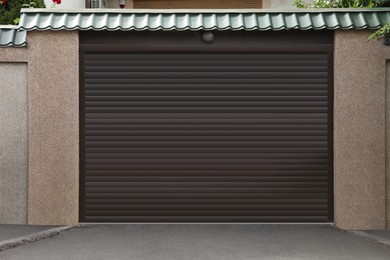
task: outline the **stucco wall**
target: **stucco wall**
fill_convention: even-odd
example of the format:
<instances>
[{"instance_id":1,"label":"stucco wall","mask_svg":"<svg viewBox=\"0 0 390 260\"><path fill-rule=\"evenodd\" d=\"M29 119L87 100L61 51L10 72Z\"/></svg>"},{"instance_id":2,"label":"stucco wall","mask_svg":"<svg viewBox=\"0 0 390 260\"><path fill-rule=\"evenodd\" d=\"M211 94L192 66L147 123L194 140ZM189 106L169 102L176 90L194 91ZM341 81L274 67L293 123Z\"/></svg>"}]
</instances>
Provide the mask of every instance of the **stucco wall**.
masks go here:
<instances>
[{"instance_id":1,"label":"stucco wall","mask_svg":"<svg viewBox=\"0 0 390 260\"><path fill-rule=\"evenodd\" d=\"M43 32L33 31L28 34L29 64L29 182L28 223L45 225L74 224L78 222L79 170L79 82L78 31L61 31L57 32L47 31Z\"/></svg>"},{"instance_id":2,"label":"stucco wall","mask_svg":"<svg viewBox=\"0 0 390 260\"><path fill-rule=\"evenodd\" d=\"M4 63L0 62L0 223L5 224L27 224L27 179L28 175L27 158L28 153L27 134L28 129L27 116L27 67L26 63Z\"/></svg>"},{"instance_id":3,"label":"stucco wall","mask_svg":"<svg viewBox=\"0 0 390 260\"><path fill-rule=\"evenodd\" d=\"M263 0L262 4L263 8L268 9L272 8L273 9L297 9L293 4L295 0ZM308 1L303 1L309 3L310 1L310 0Z\"/></svg>"},{"instance_id":4,"label":"stucco wall","mask_svg":"<svg viewBox=\"0 0 390 260\"><path fill-rule=\"evenodd\" d=\"M386 211L386 229L390 229L390 60L389 58L386 62L386 91L385 89L386 95L386 129L385 133L386 145L386 153L385 151L386 157Z\"/></svg>"},{"instance_id":5,"label":"stucco wall","mask_svg":"<svg viewBox=\"0 0 390 260\"><path fill-rule=\"evenodd\" d=\"M27 194L27 200L14 214L22 217L11 222L15 224L21 223L49 225L74 224L78 222L79 172L79 109L78 104L79 94L78 31L48 31L42 32L34 31L28 33L28 48L0 48L0 63L7 62L24 62L27 67L28 93L28 143L28 159L18 155L19 163L28 162L28 189L24 178L19 178L18 194ZM0 194L2 200L12 202L12 194L4 192ZM23 79L22 75L17 75L7 74L14 82ZM10 157L13 153L13 148L3 146ZM4 82L3 77L0 70L0 82ZM0 224L9 223L0 218ZM18 99L13 103L18 106ZM23 95L17 96L23 100ZM24 124L22 118L19 124ZM0 212L4 212L0 206ZM0 185L0 190L4 189Z\"/></svg>"},{"instance_id":6,"label":"stucco wall","mask_svg":"<svg viewBox=\"0 0 390 260\"><path fill-rule=\"evenodd\" d=\"M372 31L362 30L336 30L334 44L335 51L334 56L334 183L335 205L335 224L341 229L385 229L385 223L385 109L385 69L386 59L390 59L390 47L384 46L382 42L366 41Z\"/></svg>"}]
</instances>

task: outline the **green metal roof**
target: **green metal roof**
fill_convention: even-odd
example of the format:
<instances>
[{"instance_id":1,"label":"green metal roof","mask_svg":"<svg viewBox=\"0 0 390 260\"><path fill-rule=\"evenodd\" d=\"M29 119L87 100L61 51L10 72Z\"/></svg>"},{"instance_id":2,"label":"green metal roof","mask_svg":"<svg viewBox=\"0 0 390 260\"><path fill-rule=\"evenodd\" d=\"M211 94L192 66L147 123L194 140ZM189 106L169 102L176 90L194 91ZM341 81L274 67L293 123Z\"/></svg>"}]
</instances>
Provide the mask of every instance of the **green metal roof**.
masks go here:
<instances>
[{"instance_id":1,"label":"green metal roof","mask_svg":"<svg viewBox=\"0 0 390 260\"><path fill-rule=\"evenodd\" d=\"M20 30L19 31L17 27L7 26L1 26L0 29L0 47L23 47L27 45L26 38L26 31Z\"/></svg>"},{"instance_id":2,"label":"green metal roof","mask_svg":"<svg viewBox=\"0 0 390 260\"><path fill-rule=\"evenodd\" d=\"M32 9L22 9L20 28L26 30L111 30L109 31L120 30L126 31L131 30L141 31L146 30L231 30L273 30L296 29L304 30L313 29L317 30L322 29L375 29L390 22L390 8L360 9L345 9L281 10L254 9L240 10L156 10L130 9L123 10L109 9L90 9L74 10Z\"/></svg>"}]
</instances>

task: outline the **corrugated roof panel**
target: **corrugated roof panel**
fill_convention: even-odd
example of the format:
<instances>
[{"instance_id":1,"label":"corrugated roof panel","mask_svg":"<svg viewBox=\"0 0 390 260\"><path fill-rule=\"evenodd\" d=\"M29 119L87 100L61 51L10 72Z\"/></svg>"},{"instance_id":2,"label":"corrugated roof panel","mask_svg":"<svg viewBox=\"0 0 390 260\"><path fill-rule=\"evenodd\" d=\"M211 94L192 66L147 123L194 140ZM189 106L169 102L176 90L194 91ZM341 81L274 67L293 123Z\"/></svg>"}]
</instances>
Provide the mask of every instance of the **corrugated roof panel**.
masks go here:
<instances>
[{"instance_id":1,"label":"corrugated roof panel","mask_svg":"<svg viewBox=\"0 0 390 260\"><path fill-rule=\"evenodd\" d=\"M272 26L271 21L271 17L269 15L263 14L259 14L261 15L256 15L257 19L257 23L255 27L253 28L260 28L260 24L262 27L263 28L271 28Z\"/></svg>"},{"instance_id":2,"label":"corrugated roof panel","mask_svg":"<svg viewBox=\"0 0 390 260\"><path fill-rule=\"evenodd\" d=\"M375 29L390 22L390 8L376 8L374 9L327 9L288 11L256 10L189 10L146 10L134 9L120 10L104 9L88 9L68 11L41 9L22 9L20 28L27 30L76 30L135 30L139 31L146 30L268 30L298 29L302 30L313 29L365 29Z\"/></svg>"},{"instance_id":3,"label":"corrugated roof panel","mask_svg":"<svg viewBox=\"0 0 390 260\"><path fill-rule=\"evenodd\" d=\"M21 31L14 27L10 27L6 26L8 27L0 28L0 47L23 47L27 45L26 36L27 38L26 31L23 30Z\"/></svg>"},{"instance_id":4,"label":"corrugated roof panel","mask_svg":"<svg viewBox=\"0 0 390 260\"><path fill-rule=\"evenodd\" d=\"M284 17L286 24L291 24L289 25L295 28L297 28L299 26L299 22L297 16L293 14L285 14Z\"/></svg>"}]
</instances>

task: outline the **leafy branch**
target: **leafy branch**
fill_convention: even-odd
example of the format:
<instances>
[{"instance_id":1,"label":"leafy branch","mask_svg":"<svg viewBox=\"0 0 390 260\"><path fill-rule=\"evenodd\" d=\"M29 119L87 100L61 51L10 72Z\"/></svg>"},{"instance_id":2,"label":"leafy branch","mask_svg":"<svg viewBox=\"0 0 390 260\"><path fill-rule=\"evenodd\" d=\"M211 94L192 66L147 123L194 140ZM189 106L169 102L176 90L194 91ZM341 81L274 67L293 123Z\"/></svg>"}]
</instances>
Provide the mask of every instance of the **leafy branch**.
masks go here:
<instances>
[{"instance_id":1,"label":"leafy branch","mask_svg":"<svg viewBox=\"0 0 390 260\"><path fill-rule=\"evenodd\" d=\"M0 2L0 24L4 24L9 25L15 24L19 22L20 12L21 8L45 8L44 0L4 0Z\"/></svg>"},{"instance_id":2,"label":"leafy branch","mask_svg":"<svg viewBox=\"0 0 390 260\"><path fill-rule=\"evenodd\" d=\"M384 39L390 37L390 23L388 23L378 30L369 36L369 40L379 40Z\"/></svg>"},{"instance_id":3,"label":"leafy branch","mask_svg":"<svg viewBox=\"0 0 390 260\"><path fill-rule=\"evenodd\" d=\"M301 0L295 0L294 5L295 6L302 9L313 8L364 8L385 7L390 7L390 0L314 0L313 3L308 3ZM390 22L369 36L369 40L374 40L389 39L390 42Z\"/></svg>"},{"instance_id":4,"label":"leafy branch","mask_svg":"<svg viewBox=\"0 0 390 260\"><path fill-rule=\"evenodd\" d=\"M293 3L296 7L305 9L310 8L370 8L377 7L380 3L378 2L383 1L388 1L386 0L314 0L313 3L307 3L301 0L297 0Z\"/></svg>"}]
</instances>

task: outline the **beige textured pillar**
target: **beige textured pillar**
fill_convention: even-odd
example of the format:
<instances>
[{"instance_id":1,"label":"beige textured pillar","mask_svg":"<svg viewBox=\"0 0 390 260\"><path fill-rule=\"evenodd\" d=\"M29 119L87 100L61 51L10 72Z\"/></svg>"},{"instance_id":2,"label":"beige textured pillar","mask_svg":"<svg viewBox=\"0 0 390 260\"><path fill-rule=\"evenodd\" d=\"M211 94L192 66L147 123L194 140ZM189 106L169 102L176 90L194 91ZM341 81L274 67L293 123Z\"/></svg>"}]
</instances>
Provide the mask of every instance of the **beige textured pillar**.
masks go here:
<instances>
[{"instance_id":1,"label":"beige textured pillar","mask_svg":"<svg viewBox=\"0 0 390 260\"><path fill-rule=\"evenodd\" d=\"M28 220L29 224L57 225L74 224L78 222L79 174L79 82L78 31L34 31L28 33L28 46L29 60L28 64L29 92L29 161Z\"/></svg>"},{"instance_id":2,"label":"beige textured pillar","mask_svg":"<svg viewBox=\"0 0 390 260\"><path fill-rule=\"evenodd\" d=\"M386 59L390 59L390 47L384 46L382 42L366 41L372 31L364 30L338 30L335 32L334 45L335 50L334 57L334 167L335 223L337 227L344 229L385 229L385 223L385 94L385 69Z\"/></svg>"},{"instance_id":3,"label":"beige textured pillar","mask_svg":"<svg viewBox=\"0 0 390 260\"><path fill-rule=\"evenodd\" d=\"M390 58L386 63L386 91L385 89L386 95L386 139L386 192L386 229L390 229Z\"/></svg>"}]
</instances>

